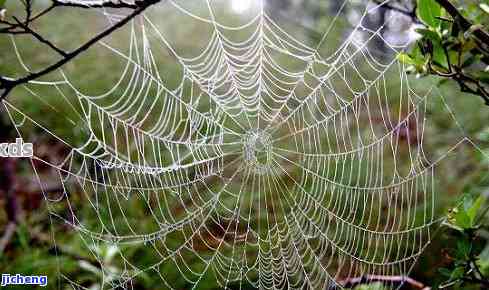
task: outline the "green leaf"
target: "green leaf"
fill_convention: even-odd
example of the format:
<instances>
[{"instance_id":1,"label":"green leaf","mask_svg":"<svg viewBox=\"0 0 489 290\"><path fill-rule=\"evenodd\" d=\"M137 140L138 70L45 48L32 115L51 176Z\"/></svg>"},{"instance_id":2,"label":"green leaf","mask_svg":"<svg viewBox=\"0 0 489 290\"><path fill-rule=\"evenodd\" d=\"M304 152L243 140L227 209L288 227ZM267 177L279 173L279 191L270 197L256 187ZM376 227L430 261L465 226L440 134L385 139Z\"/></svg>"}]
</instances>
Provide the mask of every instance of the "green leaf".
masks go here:
<instances>
[{"instance_id":1,"label":"green leaf","mask_svg":"<svg viewBox=\"0 0 489 290\"><path fill-rule=\"evenodd\" d=\"M471 220L469 216L467 215L466 211L462 210L455 214L455 225L463 229L467 229L471 227Z\"/></svg>"},{"instance_id":2,"label":"green leaf","mask_svg":"<svg viewBox=\"0 0 489 290\"><path fill-rule=\"evenodd\" d=\"M483 196L479 196L467 211L467 214L470 219L471 225L471 226L475 226L474 223L478 212L484 201L484 197Z\"/></svg>"},{"instance_id":3,"label":"green leaf","mask_svg":"<svg viewBox=\"0 0 489 290\"><path fill-rule=\"evenodd\" d=\"M480 71L479 73L478 71L478 76L480 81L486 84L489 84L489 72L484 71Z\"/></svg>"},{"instance_id":4,"label":"green leaf","mask_svg":"<svg viewBox=\"0 0 489 290\"><path fill-rule=\"evenodd\" d=\"M439 268L438 271L440 274L448 278L449 277L451 276L452 271L450 269L446 268Z\"/></svg>"},{"instance_id":5,"label":"green leaf","mask_svg":"<svg viewBox=\"0 0 489 290\"><path fill-rule=\"evenodd\" d=\"M438 28L440 24L440 20L435 17L440 16L441 16L441 8L439 4L434 0L417 0L417 10L418 18L425 24L429 27L434 28Z\"/></svg>"},{"instance_id":6,"label":"green leaf","mask_svg":"<svg viewBox=\"0 0 489 290\"><path fill-rule=\"evenodd\" d=\"M464 275L465 271L464 267L457 267L452 271L450 279L452 280L456 280L462 278Z\"/></svg>"},{"instance_id":7,"label":"green leaf","mask_svg":"<svg viewBox=\"0 0 489 290\"><path fill-rule=\"evenodd\" d=\"M412 65L416 64L415 63L414 59L413 59L407 54L402 52L397 55L397 59L402 63Z\"/></svg>"},{"instance_id":8,"label":"green leaf","mask_svg":"<svg viewBox=\"0 0 489 290\"><path fill-rule=\"evenodd\" d=\"M417 70L421 70L420 69L424 64L424 60L422 56L421 57L415 54L414 52L410 54L400 52L397 56L397 59L402 63L415 66Z\"/></svg>"},{"instance_id":9,"label":"green leaf","mask_svg":"<svg viewBox=\"0 0 489 290\"><path fill-rule=\"evenodd\" d=\"M3 8L5 6L6 0L0 0L0 8Z\"/></svg>"},{"instance_id":10,"label":"green leaf","mask_svg":"<svg viewBox=\"0 0 489 290\"><path fill-rule=\"evenodd\" d=\"M469 210L473 203L473 197L468 193L464 193L463 197L462 198L462 210L467 211Z\"/></svg>"},{"instance_id":11,"label":"green leaf","mask_svg":"<svg viewBox=\"0 0 489 290\"><path fill-rule=\"evenodd\" d=\"M456 250L456 252L455 252L458 259L464 260L468 258L469 257L472 246L470 242L466 239L464 238L457 241Z\"/></svg>"},{"instance_id":12,"label":"green leaf","mask_svg":"<svg viewBox=\"0 0 489 290\"><path fill-rule=\"evenodd\" d=\"M459 227L463 230L473 228L477 225L475 225L477 215L485 199L483 196L479 196L475 201L474 198L468 194L464 195L462 200L458 207L454 211L455 213L453 217L455 226Z\"/></svg>"},{"instance_id":13,"label":"green leaf","mask_svg":"<svg viewBox=\"0 0 489 290\"><path fill-rule=\"evenodd\" d=\"M423 28L419 28L415 30L415 31L420 34L424 37L431 39L433 41L441 41L441 38L439 33L432 30L427 29Z\"/></svg>"},{"instance_id":14,"label":"green leaf","mask_svg":"<svg viewBox=\"0 0 489 290\"><path fill-rule=\"evenodd\" d=\"M441 43L441 41L434 41L432 42L433 46L433 61L437 63L437 64L446 69L448 69L448 66L447 57L445 53L444 49Z\"/></svg>"}]
</instances>

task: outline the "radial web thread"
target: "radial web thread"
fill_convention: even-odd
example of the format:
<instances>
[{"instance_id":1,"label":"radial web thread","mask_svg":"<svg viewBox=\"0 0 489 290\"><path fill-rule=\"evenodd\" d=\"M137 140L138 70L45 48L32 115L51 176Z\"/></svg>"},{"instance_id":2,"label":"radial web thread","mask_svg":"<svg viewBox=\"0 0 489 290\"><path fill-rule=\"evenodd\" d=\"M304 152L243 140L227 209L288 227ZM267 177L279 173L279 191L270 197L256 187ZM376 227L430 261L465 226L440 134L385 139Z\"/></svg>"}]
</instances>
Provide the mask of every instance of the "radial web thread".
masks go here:
<instances>
[{"instance_id":1,"label":"radial web thread","mask_svg":"<svg viewBox=\"0 0 489 290\"><path fill-rule=\"evenodd\" d=\"M57 160L36 154L32 159L34 171L41 164L55 172L64 190L60 193L43 192L54 225L63 224L78 236L103 269L103 289L131 288L133 280L142 275L153 275L160 278L164 289L199 288L204 280L213 279L223 288L253 287L263 289L341 289L340 281L348 277L375 275L407 275L432 238L433 229L440 223L434 210L437 165L459 144L471 141L463 137L454 141L452 148L433 160L424 150L425 128L430 125L427 117L428 99L440 97L434 88L419 94L411 85L405 66L395 56L406 47L389 43L382 36L383 26L372 31L363 21L379 7L369 4L349 35L332 49L330 40L346 2L331 21L321 39L313 46L280 25L261 2L247 21L237 26L228 25L215 2L200 1L199 11L188 7L188 1L162 1L126 26L124 45L111 44L110 40L101 41L97 47L107 55L123 63L122 70L105 72L118 77L103 94L84 93L64 69L52 75L53 80L33 82L23 87L32 97L39 98L47 90L72 108L73 132L62 132L34 118L19 105L7 100L3 103L20 136L28 140L27 131L35 128L64 145L63 158ZM172 38L166 23L156 16L162 8L179 15L180 23L191 22L208 32L205 44L185 52ZM103 258L100 247L112 249L121 271L115 271ZM123 17L108 10L100 14L109 23ZM370 47L373 42L381 42L386 50L381 55ZM63 274L59 274L78 290L85 287ZM20 62L28 69L22 57L22 49L14 45ZM163 55L175 63L171 68L161 59ZM144 258L133 253L143 247L146 252ZM173 82L163 72L174 69ZM54 113L58 112L54 104L45 104ZM48 178L37 173L41 185Z\"/></svg>"}]
</instances>

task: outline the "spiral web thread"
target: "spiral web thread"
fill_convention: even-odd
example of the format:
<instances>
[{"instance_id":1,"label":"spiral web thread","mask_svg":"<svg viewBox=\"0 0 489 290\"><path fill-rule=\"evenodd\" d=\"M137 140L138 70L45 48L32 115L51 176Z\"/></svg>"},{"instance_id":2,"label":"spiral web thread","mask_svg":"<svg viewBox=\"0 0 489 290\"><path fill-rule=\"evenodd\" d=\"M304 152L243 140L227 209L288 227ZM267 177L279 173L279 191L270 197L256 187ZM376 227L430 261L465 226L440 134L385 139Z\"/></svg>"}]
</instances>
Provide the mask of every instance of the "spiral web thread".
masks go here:
<instances>
[{"instance_id":1,"label":"spiral web thread","mask_svg":"<svg viewBox=\"0 0 489 290\"><path fill-rule=\"evenodd\" d=\"M3 102L20 135L26 127L41 129L69 148L62 160L54 161L35 155L32 163L48 165L56 172L63 187L63 193L43 192L53 221L64 224L77 233L102 269L102 287L109 289L119 287L132 288L132 280L143 274L160 276L163 289L199 288L205 279L213 279L223 288L235 288L246 285L257 288L326 289L343 286L338 282L347 277L374 275L407 275L430 240L433 228L440 220L434 217L435 167L450 151L433 161L423 151L427 101L434 92L418 95L410 86L405 67L394 56L405 47L391 45L380 36L381 27L374 31L364 26L364 19L378 7L368 6L352 33L327 57L320 55L319 48L328 42L329 29L314 49L280 27L261 5L249 22L239 26L227 26L218 20L212 3L201 1L209 14L205 17L195 14L176 0L158 5L169 7L212 31L205 47L192 56L183 56L152 20L150 11L130 23L127 50L119 49L103 41L99 45L126 64L113 88L100 95L86 95L60 70L61 80L34 82L24 88L35 97L37 87L47 87L75 109L84 141L76 144L75 138L63 137L9 102ZM167 49L182 71L178 87L169 88L160 74L166 66L156 60L155 47ZM392 56L383 62L369 47L369 43L380 40ZM110 249L123 270L114 270L98 249L104 245ZM132 253L141 246L151 254L143 259ZM113 22L122 16L104 11L106 18ZM84 289L81 284L59 273L77 289ZM340 10L328 28L335 26ZM387 84L393 79L397 80L395 87ZM359 41L358 31L367 36ZM468 139L462 138L452 149ZM20 62L28 69L17 50ZM90 206L81 209L80 201ZM44 176L37 175L42 185Z\"/></svg>"}]
</instances>

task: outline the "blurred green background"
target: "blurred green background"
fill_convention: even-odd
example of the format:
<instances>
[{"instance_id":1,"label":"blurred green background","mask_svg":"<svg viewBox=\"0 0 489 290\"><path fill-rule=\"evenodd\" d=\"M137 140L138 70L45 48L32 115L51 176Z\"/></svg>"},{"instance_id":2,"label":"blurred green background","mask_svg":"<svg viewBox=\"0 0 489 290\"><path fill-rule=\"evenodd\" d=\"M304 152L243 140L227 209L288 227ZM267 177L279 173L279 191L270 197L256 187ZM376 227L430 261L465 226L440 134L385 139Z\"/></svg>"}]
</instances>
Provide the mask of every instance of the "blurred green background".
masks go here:
<instances>
[{"instance_id":1,"label":"blurred green background","mask_svg":"<svg viewBox=\"0 0 489 290\"><path fill-rule=\"evenodd\" d=\"M16 162L15 183L15 194L18 204L18 224L12 237L5 246L0 258L0 273L46 274L49 278L48 289L71 289L70 279L88 289L102 289L102 277L105 287L119 283L121 278L132 273L124 269L119 253L141 265L152 265L155 260L154 252L148 247L120 247L96 242L58 221L50 213L67 214L66 203L45 202L30 163L26 159ZM465 142L449 153L436 169L435 213L437 217L444 217L465 193L474 196L487 195L489 186L487 157L483 152L489 152L489 110L478 97L460 92L456 84L431 77L421 77L411 74L409 83L419 95L428 94L423 149L432 161L443 155L465 136L475 143ZM70 97L67 89L33 84L15 89L7 101L71 144L80 144L88 136L85 120L76 115L81 106L73 107L62 97L65 93ZM341 7L343 1L283 0L267 0L265 7L268 14L289 33L311 47L315 47ZM82 9L60 8L35 23L34 28L59 46L69 50L90 38L111 21L100 10L90 11ZM113 86L124 67L124 61L102 46L96 46L63 67L64 72L80 91L92 95L100 94ZM58 56L28 36L15 35L15 47L10 36L1 35L0 40L0 70L2 75L19 76L25 74L25 66L33 71L53 62ZM167 37L178 46L179 52L190 55L201 48L209 38L209 32L197 22L184 22L176 11L163 4L151 10L147 14ZM439 231L412 270L409 276L430 286L445 279L438 270L453 262L448 249L456 247L457 235L445 228ZM329 55L346 39L370 3L359 0L347 2L318 52L322 55ZM376 12L367 17L366 25L375 30L387 19L397 18L384 29L385 40L399 44L415 41L412 31L413 23L399 15L393 15L388 11ZM27 125L22 127L22 138L35 144L35 154L55 163L66 156L67 146L34 125ZM157 46L155 42L152 46L161 77L168 88L175 89L181 82L182 68L168 50ZM234 1L213 1L218 16L225 23L244 23L256 13L256 4L248 5ZM70 202L85 224L97 227L98 221L81 193L74 192ZM155 272L149 271L137 275L128 286L138 289L167 289ZM152 217L146 215L144 206L135 202L126 208L126 216L132 217L139 228L151 230L154 226ZM159 268L160 273L178 289L191 289L171 263ZM113 47L127 50L130 30L128 25L104 40ZM33 165L48 189L50 180L56 187L57 173L47 166L34 161ZM382 41L372 41L368 47L380 59L387 61L396 56ZM2 107L0 133L4 139L11 140L16 136L6 112ZM393 91L400 85L398 70L386 72L386 87ZM399 96L392 94L385 104L392 115L399 114ZM7 15L22 15L22 9L17 1L7 1ZM209 274L199 284L198 289L218 289L216 282ZM205 4L183 0L183 5L194 11L205 11ZM8 228L7 211L0 211L0 228ZM489 273L489 255L481 255L480 265ZM229 285L233 289L246 289L252 286L245 282ZM43 79L47 81L61 80L60 73L56 72ZM47 6L49 1L35 0L37 10ZM469 8L464 12L471 15L474 2L462 1ZM482 245L489 236L489 231L480 236ZM0 198L0 206L6 208L6 198ZM477 15L484 25L487 16ZM361 287L381 288L376 285ZM101 268L99 258L106 267ZM54 188L52 198L59 188ZM204 104L198 110L206 110Z\"/></svg>"}]
</instances>

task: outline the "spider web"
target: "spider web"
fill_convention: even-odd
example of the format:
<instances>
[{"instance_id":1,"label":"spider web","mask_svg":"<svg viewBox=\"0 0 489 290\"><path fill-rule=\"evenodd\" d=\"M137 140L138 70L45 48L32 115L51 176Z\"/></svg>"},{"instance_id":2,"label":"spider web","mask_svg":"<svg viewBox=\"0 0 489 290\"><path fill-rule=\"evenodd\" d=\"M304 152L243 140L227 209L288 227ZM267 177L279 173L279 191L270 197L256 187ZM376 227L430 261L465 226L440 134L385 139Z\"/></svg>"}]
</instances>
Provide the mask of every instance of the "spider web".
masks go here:
<instances>
[{"instance_id":1,"label":"spider web","mask_svg":"<svg viewBox=\"0 0 489 290\"><path fill-rule=\"evenodd\" d=\"M429 242L434 228L442 219L435 217L435 167L457 146L468 139L454 140L454 146L435 159L430 159L423 149L429 99L436 96L431 89L420 95L411 87L406 67L394 57L405 45L396 46L386 41L380 32L388 22L375 30L366 27L365 19L379 7L368 5L351 34L336 47L331 47L331 35L347 2L342 5L315 46L311 46L281 26L260 3L246 22L232 27L223 21L225 13L214 3L201 1L199 11L184 1L169 1L157 5L125 27L125 47L107 40L99 44L108 56L123 62L122 70L94 71L114 75L114 85L102 94L84 93L64 70L57 72L55 81L36 81L24 88L43 103L42 95L48 92L70 105L73 115L62 114L51 102L46 107L73 123L73 131L67 133L33 118L21 108L9 102L3 102L20 136L28 138L27 130L37 129L63 144L63 157L56 160L36 153L32 160L40 184L45 185L47 177L37 172L40 165L49 167L58 177L63 192L43 192L53 222L59 222L76 233L102 270L101 287L109 289L120 287L131 288L135 278L146 275L156 275L167 289L199 288L210 279L223 288L319 289L342 288L341 281L347 277L382 275L407 275ZM191 22L202 30L205 40L190 47L179 47L171 28L158 16L163 6L178 15L178 23ZM380 55L369 44L380 41L388 51ZM123 17L106 10L102 13L109 23ZM87 287L60 272L61 276L79 290ZM17 56L25 69L29 70L16 46ZM174 62L160 60L162 55L171 56ZM118 261L115 269L107 256Z\"/></svg>"}]
</instances>

